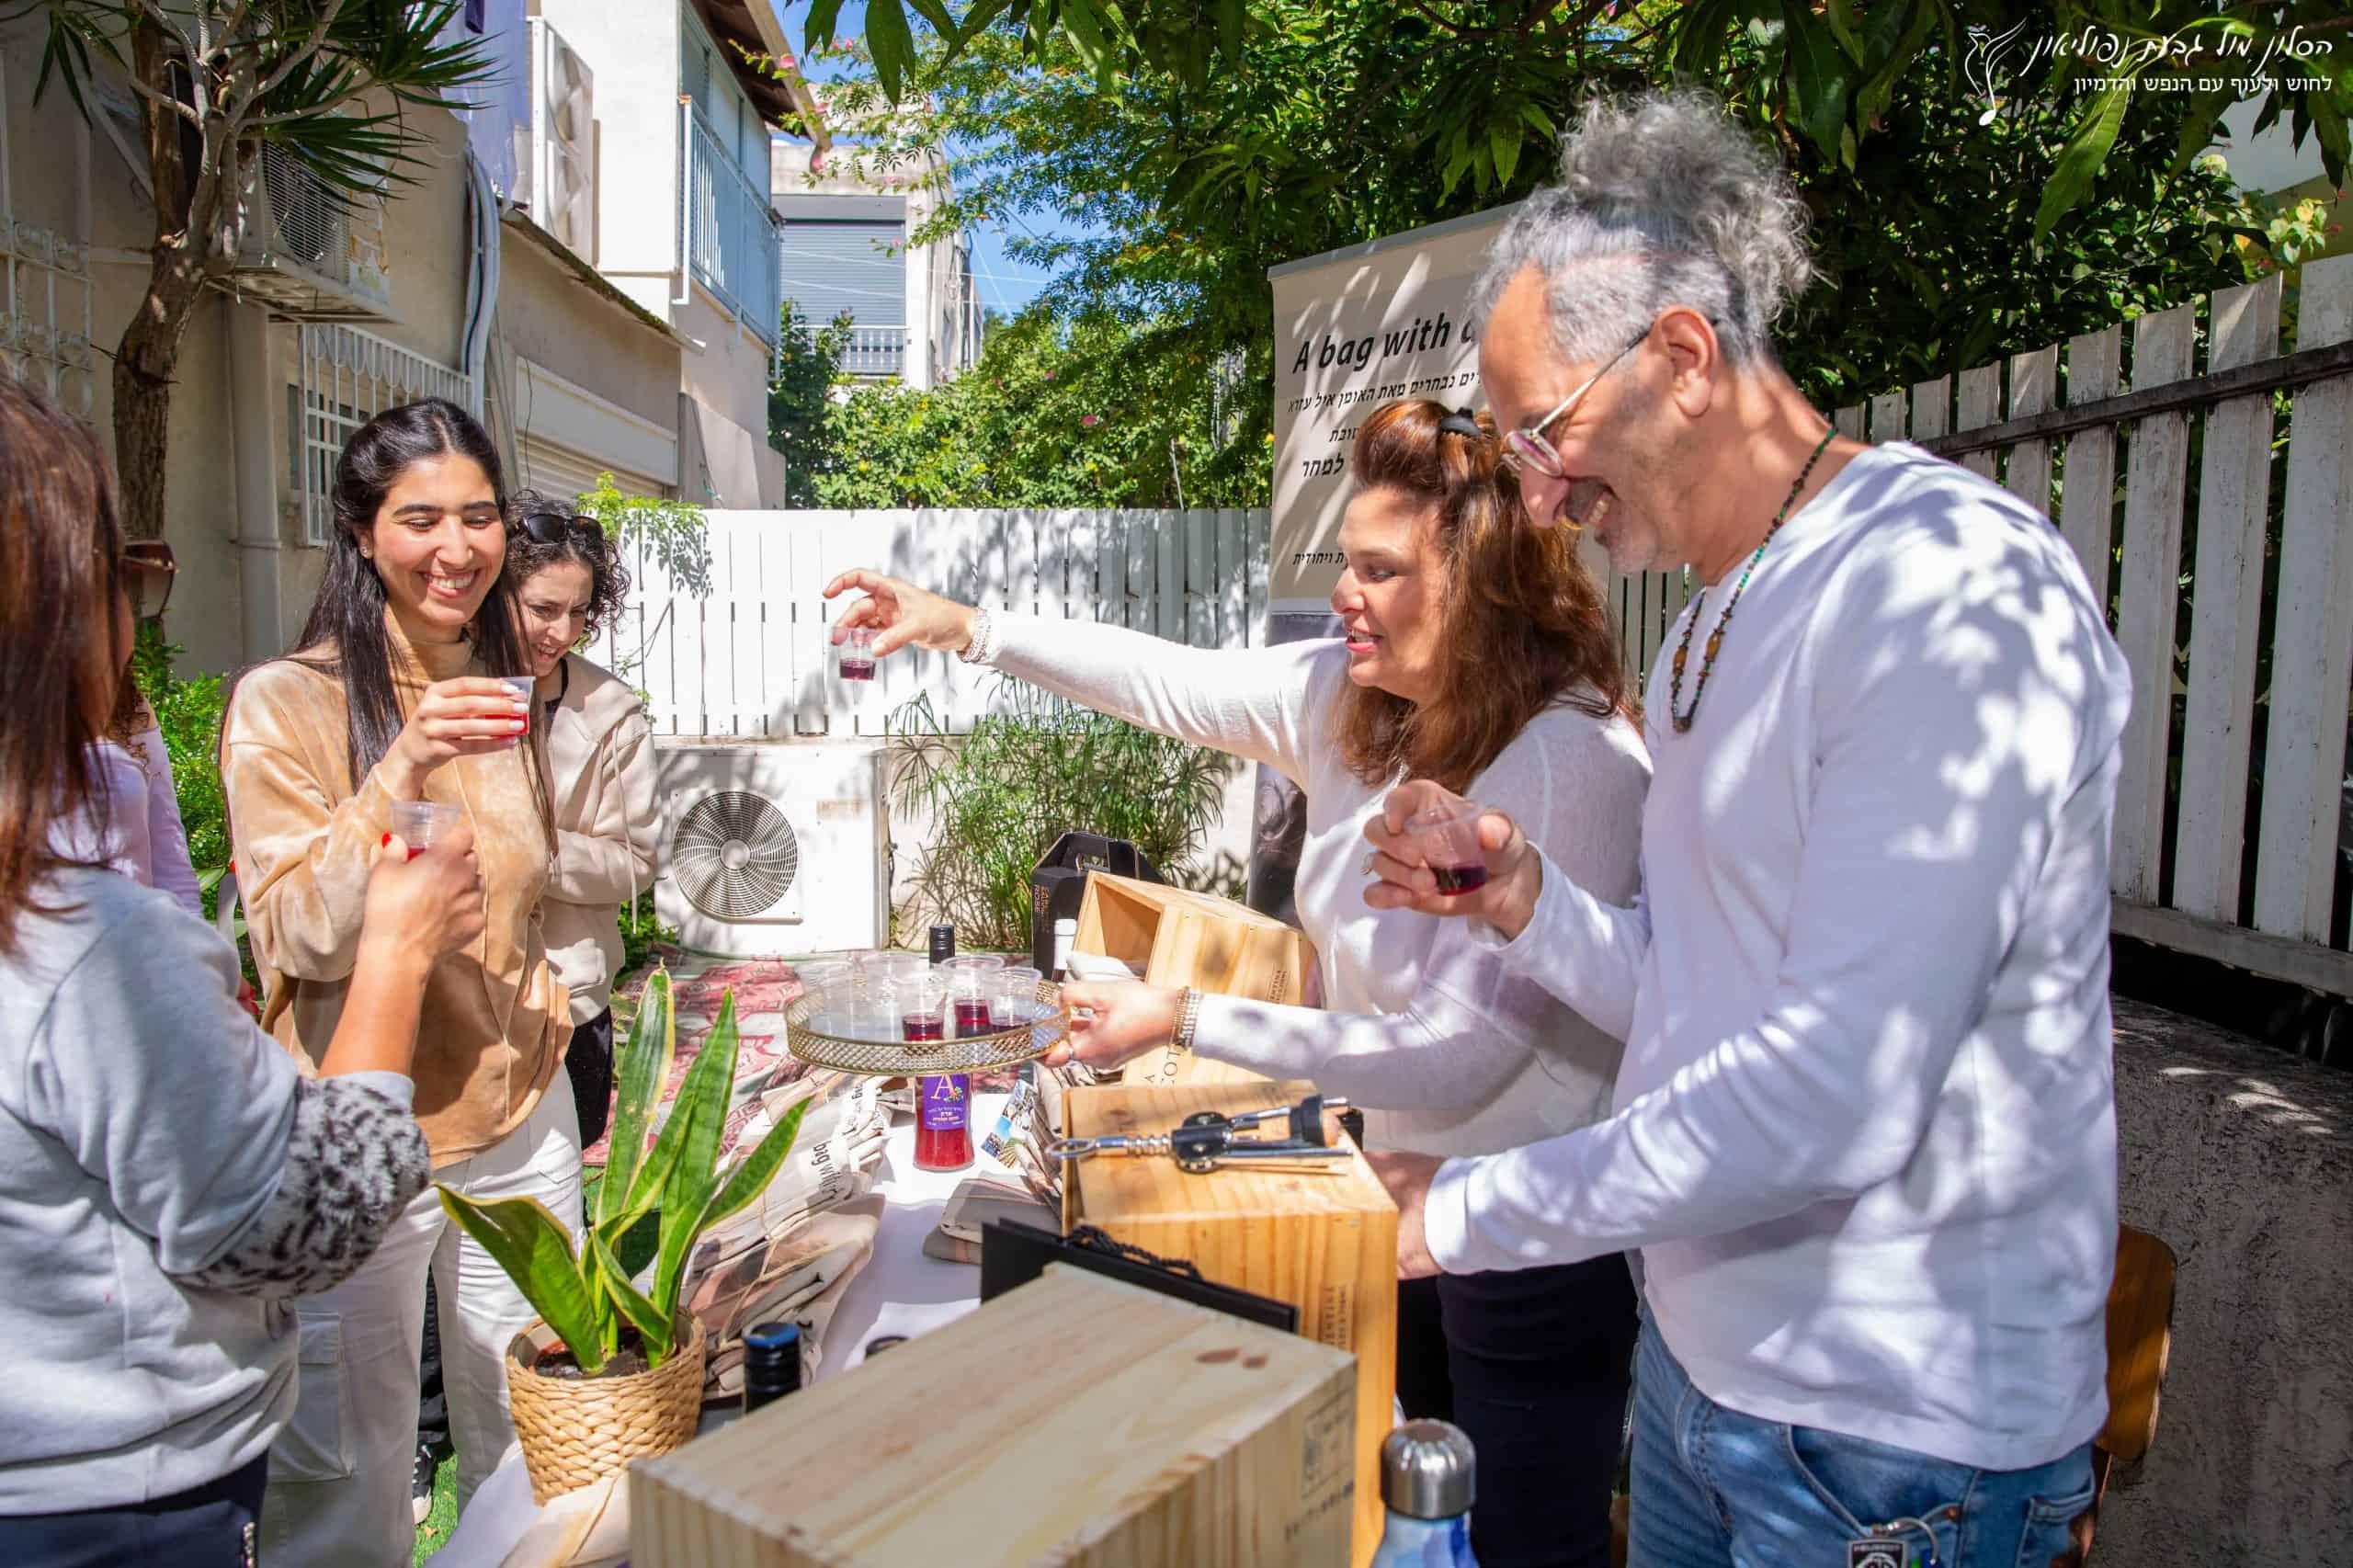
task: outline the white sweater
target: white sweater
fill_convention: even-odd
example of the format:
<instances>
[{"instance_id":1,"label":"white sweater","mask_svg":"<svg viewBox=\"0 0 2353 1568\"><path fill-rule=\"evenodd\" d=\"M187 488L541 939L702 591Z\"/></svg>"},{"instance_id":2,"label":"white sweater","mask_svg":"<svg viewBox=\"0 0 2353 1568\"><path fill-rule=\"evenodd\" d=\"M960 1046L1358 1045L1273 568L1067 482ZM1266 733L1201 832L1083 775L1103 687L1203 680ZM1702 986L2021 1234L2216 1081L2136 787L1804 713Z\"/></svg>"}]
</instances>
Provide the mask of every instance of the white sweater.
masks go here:
<instances>
[{"instance_id":1,"label":"white sweater","mask_svg":"<svg viewBox=\"0 0 2353 1568\"><path fill-rule=\"evenodd\" d=\"M1295 890L1300 918L1318 954L1325 1010L1205 997L1195 1051L1275 1077L1305 1078L1367 1108L1368 1142L1436 1154L1501 1151L1584 1125L1606 1113L1621 1044L1479 942L1466 923L1371 909L1364 901L1365 828L1391 785L1368 785L1349 773L1330 734L1336 703L1349 678L1343 645L1326 640L1246 651L1205 651L1092 622L1000 617L997 666L1071 699L1161 733L1272 766L1306 795L1307 832ZM1535 718L1472 785L1475 799L1510 810L1532 837L1588 884L1628 899L1636 888L1636 830L1650 768L1633 725L1556 706Z\"/></svg>"},{"instance_id":2,"label":"white sweater","mask_svg":"<svg viewBox=\"0 0 2353 1568\"><path fill-rule=\"evenodd\" d=\"M2044 518L1995 485L1906 445L1859 454L1773 540L1746 590L1689 733L1673 733L1666 680L1654 678L1646 705L1656 778L1643 813L1643 901L1629 906L1548 863L1536 918L1501 954L1606 1027L1630 1029L1615 1115L1597 1126L1493 1158L1448 1162L1428 1195L1428 1243L1449 1270L1526 1267L1641 1247L1647 1297L1667 1345L1709 1397L1759 1418L1827 1428L1976 1466L2010 1470L2051 1461L2094 1436L2104 1417L2104 1310L2116 1238L2115 1124L2110 1068L2108 847L2130 676L2074 557ZM1694 603L1703 643L1722 603L1722 584Z\"/></svg>"},{"instance_id":3,"label":"white sweater","mask_svg":"<svg viewBox=\"0 0 2353 1568\"><path fill-rule=\"evenodd\" d=\"M87 750L99 790L83 812L52 824L52 847L68 861L101 866L170 894L188 913L203 918L202 902L177 804L170 761L161 732L153 722L134 736L131 750L110 739L96 740ZM97 810L101 800L106 808L102 818Z\"/></svg>"}]
</instances>

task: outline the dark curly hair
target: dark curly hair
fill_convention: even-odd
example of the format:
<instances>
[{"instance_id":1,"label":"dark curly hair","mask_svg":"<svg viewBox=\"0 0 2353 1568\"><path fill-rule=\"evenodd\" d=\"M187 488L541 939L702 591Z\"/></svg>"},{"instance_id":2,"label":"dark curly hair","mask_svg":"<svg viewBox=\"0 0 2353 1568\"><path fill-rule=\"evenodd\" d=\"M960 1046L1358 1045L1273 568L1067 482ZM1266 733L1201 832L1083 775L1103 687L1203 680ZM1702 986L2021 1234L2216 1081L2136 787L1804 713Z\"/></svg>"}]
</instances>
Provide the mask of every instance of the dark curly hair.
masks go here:
<instances>
[{"instance_id":1,"label":"dark curly hair","mask_svg":"<svg viewBox=\"0 0 2353 1568\"><path fill-rule=\"evenodd\" d=\"M535 574L563 560L587 567L592 580L583 639L592 639L621 608L632 580L597 519L580 513L576 506L526 488L513 498L505 574L518 594Z\"/></svg>"}]
</instances>

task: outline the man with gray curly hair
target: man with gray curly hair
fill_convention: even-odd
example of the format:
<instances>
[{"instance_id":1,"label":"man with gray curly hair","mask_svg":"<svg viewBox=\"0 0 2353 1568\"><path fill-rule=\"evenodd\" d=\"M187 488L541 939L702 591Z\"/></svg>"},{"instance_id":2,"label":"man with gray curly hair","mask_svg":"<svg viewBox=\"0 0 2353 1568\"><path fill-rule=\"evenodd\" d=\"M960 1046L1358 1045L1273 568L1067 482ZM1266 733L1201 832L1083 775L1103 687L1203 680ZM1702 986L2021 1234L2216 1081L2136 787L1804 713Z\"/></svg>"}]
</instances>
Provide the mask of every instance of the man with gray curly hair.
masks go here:
<instances>
[{"instance_id":1,"label":"man with gray curly hair","mask_svg":"<svg viewBox=\"0 0 2353 1568\"><path fill-rule=\"evenodd\" d=\"M1705 96L1680 94L1592 107L1563 143L1561 183L1529 199L1497 239L1477 293L1481 375L1535 525L1584 528L1623 573L1689 566L1699 581L1644 699L1654 776L1643 817L1642 892L1631 908L1604 903L1567 879L1498 812L1481 819L1489 880L1474 892L1442 894L1406 825L1445 793L1426 780L1401 786L1374 824L1372 904L1473 918L1474 932L1594 1022L1628 1040L1610 1119L1546 1142L1483 1158L1376 1157L1400 1207L1404 1273L1526 1268L1639 1251L1646 1301L1635 1397L1631 1560L1648 1568L2063 1564L2092 1494L2087 1448L2104 1418L2104 1307L2116 1243L2115 1121L2109 1061L2107 855L2130 677L2083 572L2046 518L1997 486L1915 448L1843 439L1779 367L1768 329L1810 277L1802 209L1777 166Z\"/></svg>"}]
</instances>

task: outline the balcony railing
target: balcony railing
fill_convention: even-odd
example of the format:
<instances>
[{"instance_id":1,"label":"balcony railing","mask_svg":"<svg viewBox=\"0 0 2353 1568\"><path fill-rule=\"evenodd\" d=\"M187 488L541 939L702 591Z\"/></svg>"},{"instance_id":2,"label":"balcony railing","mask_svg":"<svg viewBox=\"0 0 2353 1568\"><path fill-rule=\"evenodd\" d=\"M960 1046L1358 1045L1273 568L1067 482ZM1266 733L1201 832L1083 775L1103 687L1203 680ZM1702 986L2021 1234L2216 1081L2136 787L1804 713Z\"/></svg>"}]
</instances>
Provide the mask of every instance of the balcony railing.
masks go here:
<instances>
[{"instance_id":1,"label":"balcony railing","mask_svg":"<svg viewBox=\"0 0 2353 1568\"><path fill-rule=\"evenodd\" d=\"M689 109L687 142L687 244L691 275L739 317L766 344L774 349L780 335L782 226L770 211L767 199L739 168L722 143Z\"/></svg>"},{"instance_id":2,"label":"balcony railing","mask_svg":"<svg viewBox=\"0 0 2353 1568\"><path fill-rule=\"evenodd\" d=\"M909 333L905 326L854 326L839 369L848 376L876 378L903 376Z\"/></svg>"}]
</instances>

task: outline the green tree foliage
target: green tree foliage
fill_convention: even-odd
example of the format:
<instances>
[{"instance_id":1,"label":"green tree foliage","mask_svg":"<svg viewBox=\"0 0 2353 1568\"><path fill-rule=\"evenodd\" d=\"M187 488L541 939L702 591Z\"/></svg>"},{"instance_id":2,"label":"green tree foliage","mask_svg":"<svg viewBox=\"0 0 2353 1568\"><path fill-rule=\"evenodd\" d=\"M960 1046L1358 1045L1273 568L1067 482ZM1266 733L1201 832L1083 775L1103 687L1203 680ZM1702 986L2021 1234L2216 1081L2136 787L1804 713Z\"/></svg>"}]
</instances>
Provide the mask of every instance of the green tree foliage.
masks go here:
<instances>
[{"instance_id":1,"label":"green tree foliage","mask_svg":"<svg viewBox=\"0 0 2353 1568\"><path fill-rule=\"evenodd\" d=\"M1145 68L1118 74L1108 90L1076 45L989 28L952 54L936 40L923 46L924 114L893 115L870 72L834 89L828 107L868 172L908 176L944 156L955 183L928 232L981 224L1057 231L1082 238L1013 241L1013 253L1056 274L1040 302L1060 313L1189 324L1130 354L1132 379L1185 399L1191 385L1175 357L1240 358L1239 424L1261 435L1270 427L1269 266L1517 199L1546 177L1557 128L1585 95L1676 79L1642 7L1618 35L1563 34L1547 67L1518 39L1443 20L1470 8L1399 6L1383 0L1272 0L1253 9L1240 71L1213 71L1199 84ZM1778 87L1788 56L1779 32L1740 28L1709 56L1710 80L1756 133L1773 142L1808 203L1824 278L1781 324L1782 356L1809 394L1824 405L1963 368L2245 280L2234 243L2262 225L2208 160L2177 165L2179 146L2204 132L2193 96L2151 91L2137 99L2066 222L2036 244L2044 192L2061 174L2080 106L2064 81L2014 88L1989 119L1980 88L1935 40L1896 77L1872 90L1873 131L1828 153L1787 119ZM1471 99L1499 92L1518 104L1519 140L1490 134L1483 178L1450 139Z\"/></svg>"},{"instance_id":2,"label":"green tree foliage","mask_svg":"<svg viewBox=\"0 0 2353 1568\"><path fill-rule=\"evenodd\" d=\"M1479 196L1510 189L1525 153L1547 147L1563 85L1631 68L1648 78L1735 83L1788 140L1805 142L1822 160L1854 165L1906 84L1930 70L1951 81L1966 74L1985 100L2063 93L2070 99L2063 150L2035 193L2038 239L2088 198L2138 100L2169 97L2187 109L2171 162L2186 166L2232 105L2258 100L2262 119L2318 136L2333 183L2344 183L2353 87L2353 27L2339 0L1341 0L1332 5L1247 0L974 0L957 12L943 0L866 0L866 35L882 92L895 103L928 81L929 58L906 13L911 8L952 54L988 39L1009 39L1035 63L1067 60L1099 89L1120 91L1135 79L1162 78L1199 94L1225 77L1267 74L1282 50L1329 17L1346 29L1367 12L1386 12L1446 76L1411 138L1395 145L1399 160L1450 190L1467 176ZM1347 97L1369 83L1409 78L1413 62L1403 54L1363 52L1342 70L1290 83L1295 90ZM1236 123L1222 156L1239 168L1285 151L1252 144L1261 126ZM833 38L841 0L814 0L805 24L812 47Z\"/></svg>"},{"instance_id":3,"label":"green tree foliage","mask_svg":"<svg viewBox=\"0 0 2353 1568\"><path fill-rule=\"evenodd\" d=\"M789 508L818 506L814 473L824 465L828 446L827 424L833 403L832 393L853 328L853 317L846 311L823 328L813 328L790 300L783 306L782 335L768 387L767 415L769 444L787 459L785 503Z\"/></svg>"},{"instance_id":4,"label":"green tree foliage","mask_svg":"<svg viewBox=\"0 0 2353 1568\"><path fill-rule=\"evenodd\" d=\"M1040 308L1003 324L976 366L944 386L922 392L886 382L827 403L810 483L817 505L832 507L960 506L1146 507L1261 506L1269 487L1265 419L1219 442L1216 363L1197 333L1166 322L1134 323L1101 310L1070 322Z\"/></svg>"}]
</instances>

